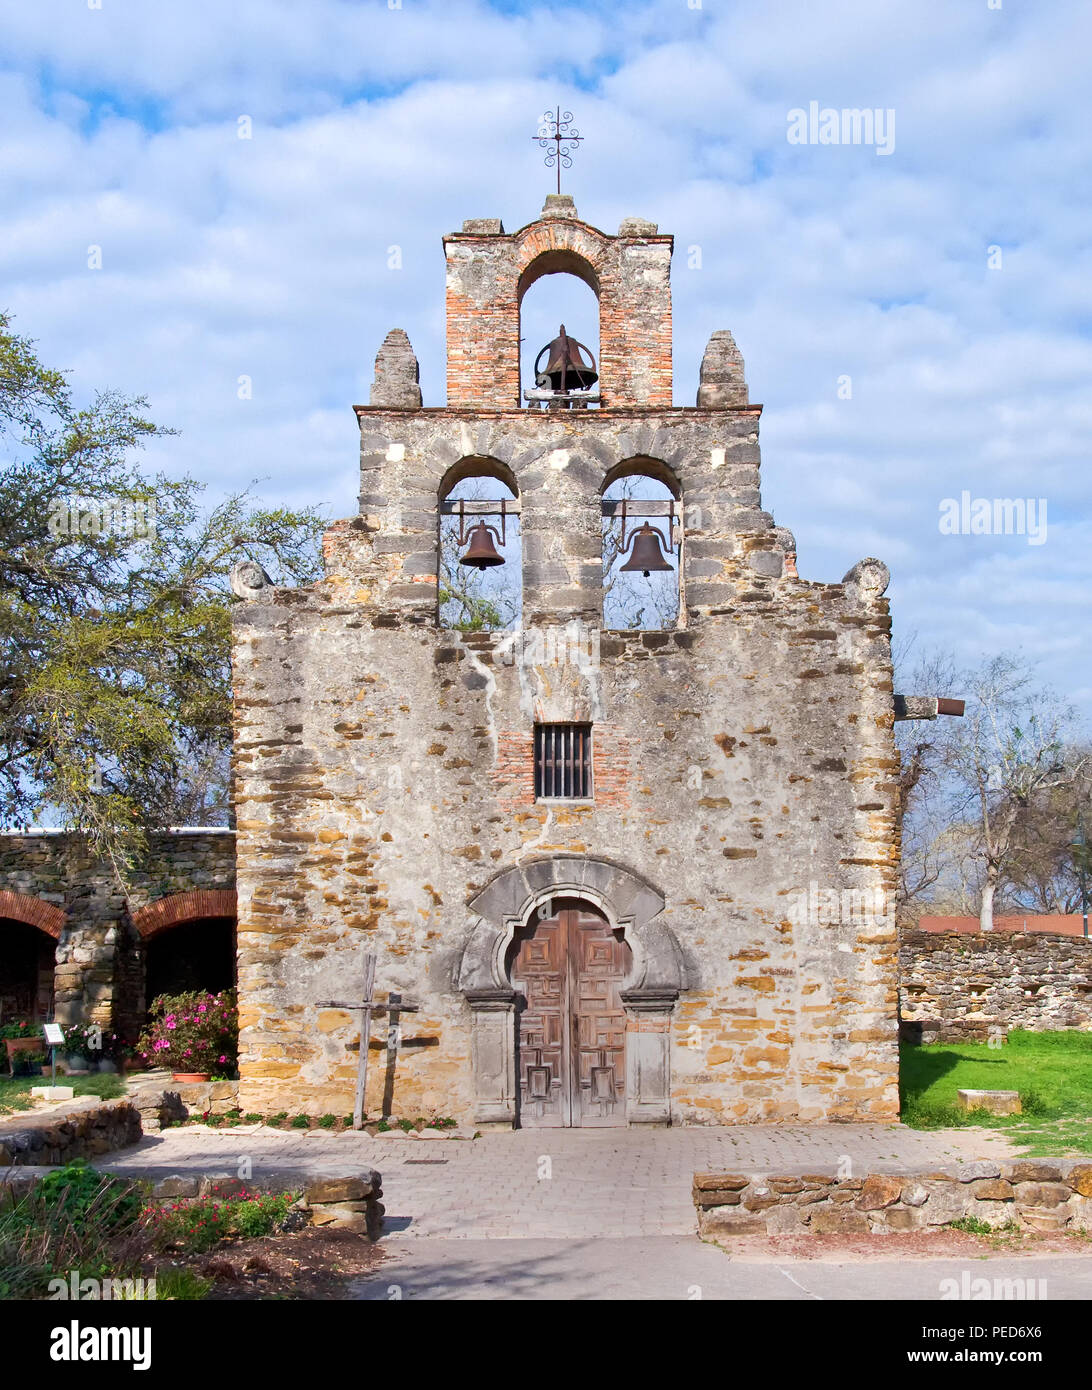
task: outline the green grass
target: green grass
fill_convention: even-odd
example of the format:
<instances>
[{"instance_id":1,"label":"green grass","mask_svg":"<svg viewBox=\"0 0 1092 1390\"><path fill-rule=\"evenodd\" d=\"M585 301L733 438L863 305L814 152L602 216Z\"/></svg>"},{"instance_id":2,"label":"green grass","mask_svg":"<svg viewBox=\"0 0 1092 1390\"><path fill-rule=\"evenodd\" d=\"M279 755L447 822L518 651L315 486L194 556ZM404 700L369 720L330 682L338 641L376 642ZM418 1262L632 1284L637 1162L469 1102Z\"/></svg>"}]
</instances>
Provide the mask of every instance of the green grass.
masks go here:
<instances>
[{"instance_id":1,"label":"green grass","mask_svg":"<svg viewBox=\"0 0 1092 1390\"><path fill-rule=\"evenodd\" d=\"M977 1043L904 1045L901 1050L902 1119L911 1127L920 1129L979 1126L1000 1130L1030 1155L1056 1155L1069 1152L1092 1153L1092 1033L1074 1030L1038 1033L1014 1030L1000 1049ZM1014 1116L995 1116L981 1110L967 1112L957 1108L956 1092L961 1089L1014 1090L1020 1094L1024 1113Z\"/></svg>"},{"instance_id":2,"label":"green grass","mask_svg":"<svg viewBox=\"0 0 1092 1390\"><path fill-rule=\"evenodd\" d=\"M48 1069L44 1075L32 1077L0 1077L0 1118L32 1107L31 1087L51 1084ZM76 1097L93 1095L105 1099L114 1099L124 1094L125 1086L123 1078L116 1074L96 1073L85 1077L75 1076L57 1076L57 1084L72 1086Z\"/></svg>"}]
</instances>

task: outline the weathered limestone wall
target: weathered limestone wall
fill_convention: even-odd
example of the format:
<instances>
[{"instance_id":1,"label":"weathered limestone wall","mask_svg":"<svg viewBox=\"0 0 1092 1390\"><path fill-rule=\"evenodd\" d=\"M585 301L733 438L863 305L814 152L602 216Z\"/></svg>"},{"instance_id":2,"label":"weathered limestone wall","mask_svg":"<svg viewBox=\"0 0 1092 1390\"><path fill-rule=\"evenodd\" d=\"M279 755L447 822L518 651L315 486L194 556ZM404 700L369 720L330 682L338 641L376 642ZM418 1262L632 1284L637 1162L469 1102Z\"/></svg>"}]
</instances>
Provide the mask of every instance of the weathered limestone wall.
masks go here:
<instances>
[{"instance_id":1,"label":"weathered limestone wall","mask_svg":"<svg viewBox=\"0 0 1092 1390\"><path fill-rule=\"evenodd\" d=\"M205 888L233 889L235 876L233 831L210 829L159 832L150 838L148 856L130 872L127 894L109 866L88 855L82 836L48 831L0 834L0 891L35 900L63 914L57 942L54 982L56 1017L60 1023L93 1022L131 1037L143 1015L143 968L139 938L131 919L142 908L173 893ZM0 902L0 917L27 908Z\"/></svg>"},{"instance_id":2,"label":"weathered limestone wall","mask_svg":"<svg viewBox=\"0 0 1092 1390\"><path fill-rule=\"evenodd\" d=\"M790 540L760 508L756 406L731 410L473 411L361 409L362 513L327 533L327 579L303 591L271 590L236 610L235 663L240 986L242 1031L242 1108L345 1112L352 1100L358 1015L334 1006L359 998L363 950L378 951L376 992L398 991L419 1010L404 1017L396 1063L378 1023L369 1077L369 1113L393 1095L396 1112L473 1117L472 1012L456 981L477 918L467 904L503 870L566 856L621 866L665 898L664 921L682 958L684 988L671 1019L672 1115L677 1122L894 1118L897 1113L896 938L888 918L818 920L796 908L811 884L883 897L894 892L896 859L889 620L883 566L864 561L839 585L796 579ZM513 472L522 498L524 642L503 634L468 637L436 628L437 497L446 472L465 458L496 460ZM679 631L598 633L602 607L600 487L612 467L627 459L655 459L678 476L686 532L683 548L684 617ZM534 720L593 722L597 795L593 806L535 804L529 791ZM552 665L534 650L533 630L574 622L574 654Z\"/></svg>"},{"instance_id":3,"label":"weathered limestone wall","mask_svg":"<svg viewBox=\"0 0 1092 1390\"><path fill-rule=\"evenodd\" d=\"M900 1013L903 1036L913 1041L985 1041L1017 1027L1036 1031L1092 1027L1092 942L1081 937L1025 932L1000 932L992 934L938 933L906 929L899 935Z\"/></svg>"}]
</instances>

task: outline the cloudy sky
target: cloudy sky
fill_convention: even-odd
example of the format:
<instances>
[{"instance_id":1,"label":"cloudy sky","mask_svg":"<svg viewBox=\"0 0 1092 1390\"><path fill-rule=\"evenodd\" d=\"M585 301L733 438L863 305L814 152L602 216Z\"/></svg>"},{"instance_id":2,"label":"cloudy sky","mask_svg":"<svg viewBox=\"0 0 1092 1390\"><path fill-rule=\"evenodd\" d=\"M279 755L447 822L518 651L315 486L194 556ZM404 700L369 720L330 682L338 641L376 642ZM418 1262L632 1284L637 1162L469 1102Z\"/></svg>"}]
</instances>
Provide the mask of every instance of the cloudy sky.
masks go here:
<instances>
[{"instance_id":1,"label":"cloudy sky","mask_svg":"<svg viewBox=\"0 0 1092 1390\"><path fill-rule=\"evenodd\" d=\"M1092 14L1085 0L669 0L540 4L493 0L1 0L0 299L49 364L69 369L80 395L105 385L149 397L154 419L182 430L148 453L150 465L207 479L213 494L260 479L266 499L324 504L333 518L356 510L355 402L366 402L376 349L390 326L405 327L419 355L426 405L444 403L442 237L469 217L500 216L510 231L535 218L554 179L532 139L542 110L561 102L586 140L564 181L585 220L613 232L624 215L646 216L674 235L676 405L693 405L702 348L713 329L731 328L745 357L752 400L763 403L763 503L797 535L803 577L832 581L865 554L888 562L896 626L969 661L1004 648L1023 649L1047 681L1092 708L1087 639L1092 556L1089 510L1092 419L1089 78ZM1046 499L1047 536L941 534L940 505L965 492L975 498ZM790 143L790 111L877 108L893 121L894 146ZM534 325L557 322L594 345L594 304L553 276L535 286Z\"/></svg>"}]
</instances>

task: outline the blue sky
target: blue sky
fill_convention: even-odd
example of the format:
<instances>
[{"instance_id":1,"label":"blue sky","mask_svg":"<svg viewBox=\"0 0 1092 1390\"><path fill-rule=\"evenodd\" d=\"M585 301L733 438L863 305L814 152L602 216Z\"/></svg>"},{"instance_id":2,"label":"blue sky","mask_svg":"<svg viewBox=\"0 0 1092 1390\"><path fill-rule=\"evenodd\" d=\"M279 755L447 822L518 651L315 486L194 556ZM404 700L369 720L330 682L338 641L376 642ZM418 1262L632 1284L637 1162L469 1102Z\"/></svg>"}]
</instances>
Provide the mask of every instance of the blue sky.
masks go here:
<instances>
[{"instance_id":1,"label":"blue sky","mask_svg":"<svg viewBox=\"0 0 1092 1390\"><path fill-rule=\"evenodd\" d=\"M468 217L501 216L510 230L535 218L553 181L532 138L541 111L561 101L586 139L565 182L585 219L611 232L625 215L646 216L674 235L676 404L693 405L701 353L712 330L730 327L745 357L752 400L763 402L763 503L797 535L803 577L834 581L867 553L889 563L895 625L971 660L1006 647L1023 649L1045 680L1092 706L1086 635L1091 573L1092 275L1088 74L1092 13L1086 3L967 0L762 0L563 5L444 0L217 1L0 0L0 94L6 119L0 146L1 300L50 363L70 369L81 394L103 385L149 396L153 417L182 431L149 451L148 464L205 478L213 491L259 479L268 499L325 504L333 517L355 510L356 442L351 403L367 400L375 352L390 326L405 327L420 357L426 404L443 403L443 236ZM1046 498L1048 537L940 534L939 505L967 489L972 497ZM788 143L788 112L814 100L825 106L895 112L894 149ZM533 328L560 315L575 336L594 343L593 304L551 276ZM101 246L102 270L88 269L88 247ZM252 379L252 399L238 400L239 377ZM401 247L401 270L388 269L389 247Z\"/></svg>"}]
</instances>

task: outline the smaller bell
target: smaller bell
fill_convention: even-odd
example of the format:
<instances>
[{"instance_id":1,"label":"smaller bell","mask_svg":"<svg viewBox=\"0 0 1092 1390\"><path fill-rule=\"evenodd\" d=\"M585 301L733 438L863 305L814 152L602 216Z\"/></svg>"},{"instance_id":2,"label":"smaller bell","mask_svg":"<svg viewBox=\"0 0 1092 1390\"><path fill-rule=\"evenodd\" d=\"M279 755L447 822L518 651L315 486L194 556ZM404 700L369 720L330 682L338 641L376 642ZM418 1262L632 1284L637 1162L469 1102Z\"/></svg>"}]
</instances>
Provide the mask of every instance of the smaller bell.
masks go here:
<instances>
[{"instance_id":1,"label":"smaller bell","mask_svg":"<svg viewBox=\"0 0 1092 1390\"><path fill-rule=\"evenodd\" d=\"M629 559L620 572L641 572L644 577L649 577L651 572L673 571L673 567L664 557L662 549L662 539L660 533L646 521L639 529L632 533L630 541L631 550Z\"/></svg>"},{"instance_id":2,"label":"smaller bell","mask_svg":"<svg viewBox=\"0 0 1092 1390\"><path fill-rule=\"evenodd\" d=\"M492 537L495 532L486 522L479 522L471 530L468 536L468 548L458 563L481 570L505 564L504 557L496 550Z\"/></svg>"}]
</instances>

